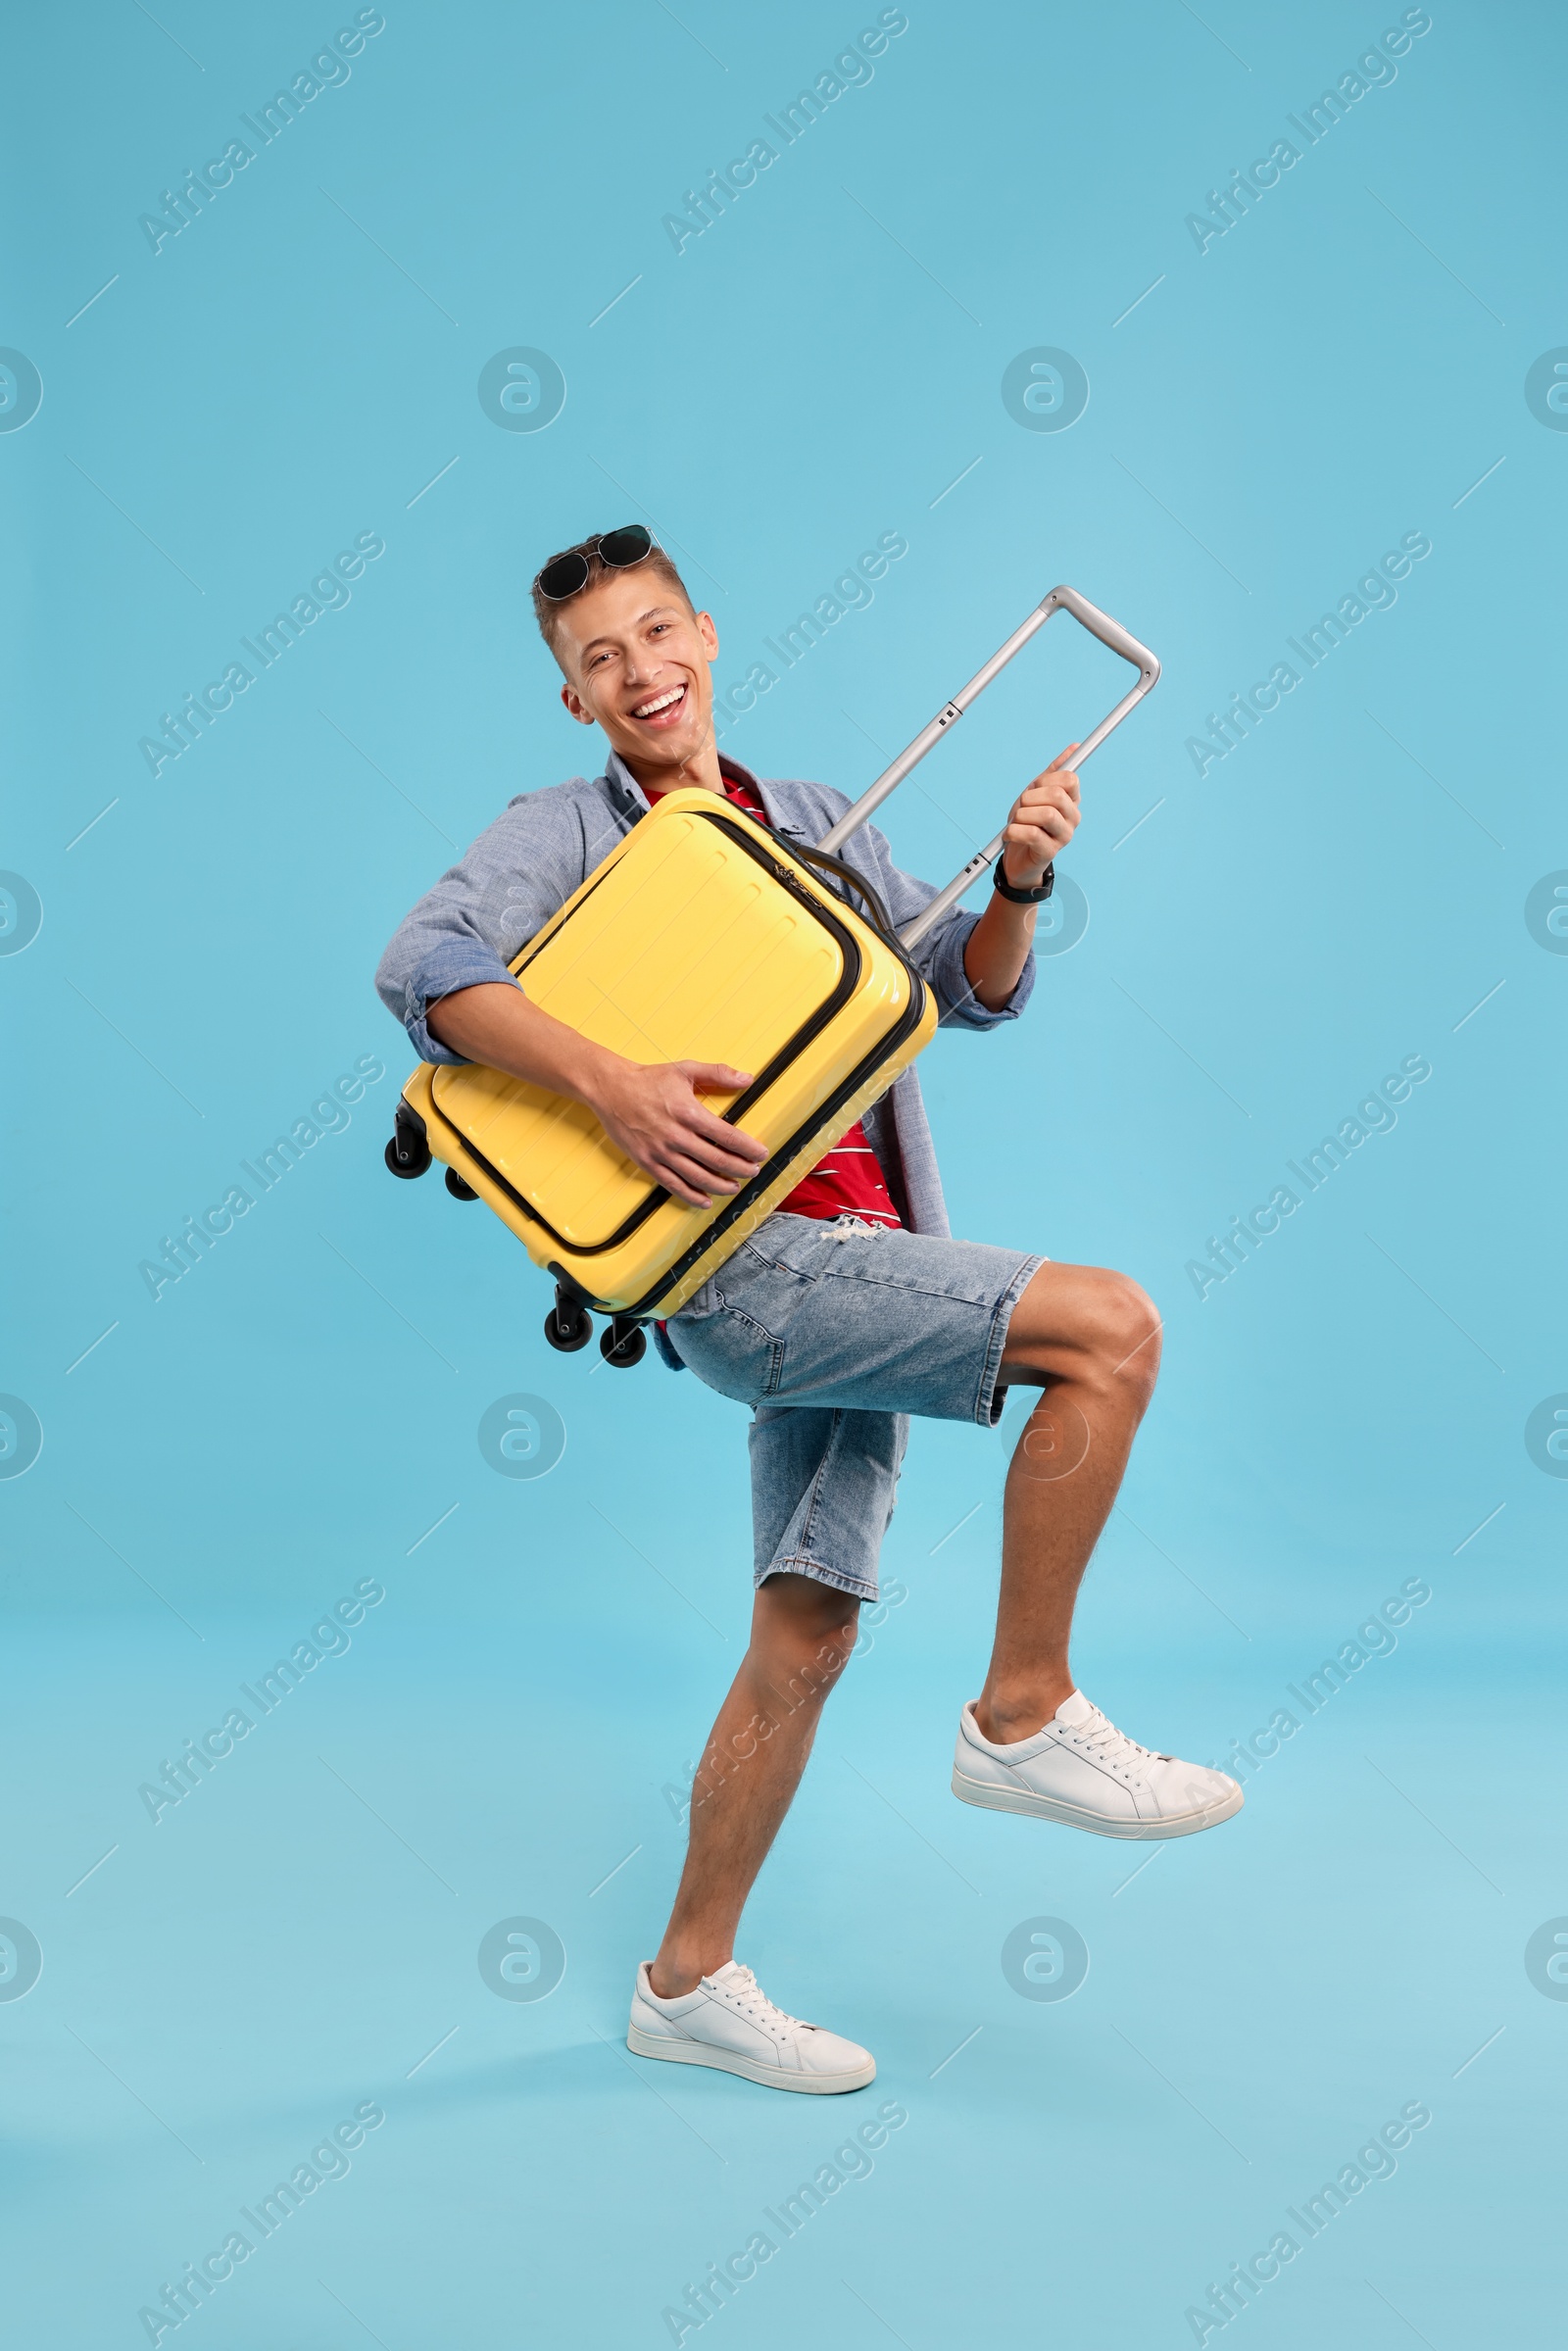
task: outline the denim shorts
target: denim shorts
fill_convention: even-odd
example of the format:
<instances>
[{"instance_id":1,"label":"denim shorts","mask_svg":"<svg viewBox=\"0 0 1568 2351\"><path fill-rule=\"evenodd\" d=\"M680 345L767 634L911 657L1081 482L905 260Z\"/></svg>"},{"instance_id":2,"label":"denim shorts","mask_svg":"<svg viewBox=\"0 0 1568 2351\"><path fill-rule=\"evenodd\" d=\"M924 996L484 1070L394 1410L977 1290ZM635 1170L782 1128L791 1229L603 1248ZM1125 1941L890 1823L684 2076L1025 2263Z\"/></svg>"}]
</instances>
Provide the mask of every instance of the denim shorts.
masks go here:
<instances>
[{"instance_id":1,"label":"denim shorts","mask_svg":"<svg viewBox=\"0 0 1568 2351\"><path fill-rule=\"evenodd\" d=\"M674 1350L708 1386L754 1408L751 1446L756 1585L780 1572L803 1574L869 1602L876 1599L879 1548L892 1513L910 1415L997 1425L1004 1396L997 1378L1013 1306L1045 1258L990 1246L880 1228L850 1216L831 1223L776 1212L728 1259L666 1327Z\"/></svg>"}]
</instances>

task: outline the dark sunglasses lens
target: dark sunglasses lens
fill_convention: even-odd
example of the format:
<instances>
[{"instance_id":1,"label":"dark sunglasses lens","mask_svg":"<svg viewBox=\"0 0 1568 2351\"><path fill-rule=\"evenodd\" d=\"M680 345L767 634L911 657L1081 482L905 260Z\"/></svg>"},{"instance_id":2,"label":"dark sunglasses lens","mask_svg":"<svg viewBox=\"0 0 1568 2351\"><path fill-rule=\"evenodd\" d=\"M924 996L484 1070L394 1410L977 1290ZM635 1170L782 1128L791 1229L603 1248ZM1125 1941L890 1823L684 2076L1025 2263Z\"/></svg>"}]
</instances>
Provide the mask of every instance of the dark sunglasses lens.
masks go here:
<instances>
[{"instance_id":1,"label":"dark sunglasses lens","mask_svg":"<svg viewBox=\"0 0 1568 2351\"><path fill-rule=\"evenodd\" d=\"M537 582L540 592L551 601L564 600L577 593L586 583L588 576L588 564L583 555L572 553L557 559L542 569Z\"/></svg>"},{"instance_id":2,"label":"dark sunglasses lens","mask_svg":"<svg viewBox=\"0 0 1568 2351\"><path fill-rule=\"evenodd\" d=\"M617 528L602 537L599 550L602 560L611 567L624 567L642 561L651 551L653 543L649 529L641 524Z\"/></svg>"}]
</instances>

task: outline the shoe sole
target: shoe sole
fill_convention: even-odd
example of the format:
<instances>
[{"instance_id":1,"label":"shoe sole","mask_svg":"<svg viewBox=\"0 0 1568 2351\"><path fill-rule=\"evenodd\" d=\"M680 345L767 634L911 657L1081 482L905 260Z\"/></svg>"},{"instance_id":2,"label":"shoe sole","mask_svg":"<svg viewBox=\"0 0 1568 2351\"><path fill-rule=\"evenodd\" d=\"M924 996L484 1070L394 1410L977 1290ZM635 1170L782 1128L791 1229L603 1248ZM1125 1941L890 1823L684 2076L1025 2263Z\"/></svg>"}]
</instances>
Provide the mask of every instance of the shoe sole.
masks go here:
<instances>
[{"instance_id":1,"label":"shoe sole","mask_svg":"<svg viewBox=\"0 0 1568 2351\"><path fill-rule=\"evenodd\" d=\"M1169 1838L1194 1834L1223 1822L1241 1809L1246 1796L1239 1786L1233 1795L1198 1812L1149 1822L1137 1821L1116 1822L1025 1790L1000 1788L968 1778L955 1767L951 1789L959 1799L978 1807L1047 1820L1102 1836L1141 1841Z\"/></svg>"},{"instance_id":2,"label":"shoe sole","mask_svg":"<svg viewBox=\"0 0 1568 2351\"><path fill-rule=\"evenodd\" d=\"M648 2034L634 2024L628 2027L627 2047L637 2055L663 2061L700 2065L740 2076L760 2085L807 2094L834 2094L863 2088L876 2079L875 2059L867 2059L865 2067L845 2073L825 2076L790 2075L711 2044L674 2041L666 2037Z\"/></svg>"}]
</instances>

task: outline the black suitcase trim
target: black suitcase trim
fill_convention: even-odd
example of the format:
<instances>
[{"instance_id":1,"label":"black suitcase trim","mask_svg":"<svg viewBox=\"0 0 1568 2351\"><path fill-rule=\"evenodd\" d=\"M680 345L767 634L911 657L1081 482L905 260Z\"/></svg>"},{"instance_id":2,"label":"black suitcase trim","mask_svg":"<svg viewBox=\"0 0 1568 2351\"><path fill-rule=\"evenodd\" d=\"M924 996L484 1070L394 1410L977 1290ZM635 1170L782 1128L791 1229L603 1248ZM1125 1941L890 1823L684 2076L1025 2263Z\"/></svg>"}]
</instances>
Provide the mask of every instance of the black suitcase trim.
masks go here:
<instances>
[{"instance_id":1,"label":"black suitcase trim","mask_svg":"<svg viewBox=\"0 0 1568 2351\"><path fill-rule=\"evenodd\" d=\"M839 943L843 965L836 987L720 1117L734 1124L836 1015L858 983L863 961L858 940L774 854L725 815L696 810L703 820L716 825L791 893ZM881 1057L903 1040L923 1013L925 989L919 974L901 949L897 950L912 982L910 1004L898 1024L811 1119L787 1142L729 1202L713 1224L640 1304L620 1310L630 1316L668 1290L772 1179L781 1160L790 1156L855 1092ZM580 1258L604 1253L623 1243L671 1197L666 1187L657 1186L608 1239L592 1245L570 1244L443 1112L432 1092L431 1111L469 1159L543 1232ZM510 968L517 977L563 927L558 921L546 936L532 943ZM553 1264L546 1269L567 1280Z\"/></svg>"},{"instance_id":2,"label":"black suitcase trim","mask_svg":"<svg viewBox=\"0 0 1568 2351\"><path fill-rule=\"evenodd\" d=\"M911 992L909 1004L897 1024L840 1086L816 1113L738 1195L727 1203L726 1208L649 1292L631 1304L613 1309L596 1299L588 1300L603 1312L613 1311L624 1320L651 1318L660 1301L760 1195L775 1174L780 1161L792 1155L807 1140L833 1124L834 1119L884 1059L904 1042L923 1018L927 992L924 980L910 963ZM565 1278L554 1264L546 1268L559 1279Z\"/></svg>"}]
</instances>

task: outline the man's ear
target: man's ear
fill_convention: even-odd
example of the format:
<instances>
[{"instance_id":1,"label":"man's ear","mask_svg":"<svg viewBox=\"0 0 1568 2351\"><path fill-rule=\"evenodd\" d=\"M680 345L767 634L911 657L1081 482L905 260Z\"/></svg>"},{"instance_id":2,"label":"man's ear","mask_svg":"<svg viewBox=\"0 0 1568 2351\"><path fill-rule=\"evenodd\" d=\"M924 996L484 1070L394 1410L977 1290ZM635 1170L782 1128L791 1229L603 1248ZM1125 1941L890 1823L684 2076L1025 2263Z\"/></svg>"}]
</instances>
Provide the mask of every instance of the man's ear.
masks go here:
<instances>
[{"instance_id":1,"label":"man's ear","mask_svg":"<svg viewBox=\"0 0 1568 2351\"><path fill-rule=\"evenodd\" d=\"M694 614L699 639L703 646L705 654L710 662L716 659L719 649L717 633L710 614L705 611Z\"/></svg>"},{"instance_id":2,"label":"man's ear","mask_svg":"<svg viewBox=\"0 0 1568 2351\"><path fill-rule=\"evenodd\" d=\"M565 709L578 722L590 726L596 723L592 715L584 707L574 687L568 682L564 682L561 691L561 698Z\"/></svg>"}]
</instances>

